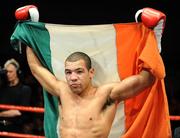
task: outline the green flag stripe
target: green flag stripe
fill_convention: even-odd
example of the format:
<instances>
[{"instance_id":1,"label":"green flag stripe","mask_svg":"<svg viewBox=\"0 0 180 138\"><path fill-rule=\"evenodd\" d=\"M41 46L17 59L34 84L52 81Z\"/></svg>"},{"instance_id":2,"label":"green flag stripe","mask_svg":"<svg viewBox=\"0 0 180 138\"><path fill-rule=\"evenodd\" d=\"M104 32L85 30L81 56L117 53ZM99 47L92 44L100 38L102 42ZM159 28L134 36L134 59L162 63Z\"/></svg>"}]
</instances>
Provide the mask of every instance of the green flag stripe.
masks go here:
<instances>
[{"instance_id":1,"label":"green flag stripe","mask_svg":"<svg viewBox=\"0 0 180 138\"><path fill-rule=\"evenodd\" d=\"M51 64L51 54L49 45L50 41L49 33L48 32L45 28L45 24L40 22L32 22L26 21L28 22L19 22L16 27L15 30L10 39L12 44L17 51L19 46L19 41L20 41L26 45L31 47L34 51L43 65L44 66L50 70L53 74L53 72ZM44 124L45 136L48 138L57 138L57 130L58 111L58 98L49 94L44 90L43 89L44 101L45 112L44 117Z\"/></svg>"}]
</instances>

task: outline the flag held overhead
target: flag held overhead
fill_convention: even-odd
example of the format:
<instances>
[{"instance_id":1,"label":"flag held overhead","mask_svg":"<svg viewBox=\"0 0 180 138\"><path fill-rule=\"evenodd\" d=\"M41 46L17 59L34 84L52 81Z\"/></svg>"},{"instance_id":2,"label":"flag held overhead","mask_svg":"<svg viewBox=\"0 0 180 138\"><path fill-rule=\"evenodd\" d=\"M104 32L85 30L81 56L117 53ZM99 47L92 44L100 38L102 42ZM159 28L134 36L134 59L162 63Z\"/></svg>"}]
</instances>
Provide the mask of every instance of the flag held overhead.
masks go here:
<instances>
[{"instance_id":1,"label":"flag held overhead","mask_svg":"<svg viewBox=\"0 0 180 138\"><path fill-rule=\"evenodd\" d=\"M131 75L136 74L142 70L142 68L147 68L156 77L156 81L151 88L147 89L137 96L121 102L117 107L117 111L110 131L109 138L130 137L170 137L171 133L170 127L168 106L164 83L165 71L163 62L158 49L157 36L154 31L146 26L144 22L150 19L150 17L144 18L148 16L143 15L143 23L131 23L125 24L121 23L101 25L65 25L26 21L18 23L11 37L11 41L21 41L32 48L44 66L54 74L59 79L64 79L64 59L71 53L79 50L88 54L92 58L93 64L97 71L94 82L97 84L119 81ZM58 138L58 133L57 133L59 117L58 98L49 94L44 89L45 113L44 126L46 138ZM150 26L157 25L153 18L153 23L150 23ZM150 9L145 9L145 12Z\"/></svg>"}]
</instances>

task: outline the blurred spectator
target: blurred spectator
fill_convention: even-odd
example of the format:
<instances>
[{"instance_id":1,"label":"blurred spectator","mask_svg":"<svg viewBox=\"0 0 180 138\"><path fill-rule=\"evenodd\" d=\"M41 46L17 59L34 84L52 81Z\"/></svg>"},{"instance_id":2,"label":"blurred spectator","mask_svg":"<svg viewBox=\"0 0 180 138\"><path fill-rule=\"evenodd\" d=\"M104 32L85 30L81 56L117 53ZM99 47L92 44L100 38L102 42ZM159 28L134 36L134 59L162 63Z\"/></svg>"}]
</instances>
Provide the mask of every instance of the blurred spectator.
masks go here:
<instances>
[{"instance_id":1,"label":"blurred spectator","mask_svg":"<svg viewBox=\"0 0 180 138\"><path fill-rule=\"evenodd\" d=\"M7 84L6 79L6 70L1 67L0 68L0 89L5 86L6 82Z\"/></svg>"},{"instance_id":2,"label":"blurred spectator","mask_svg":"<svg viewBox=\"0 0 180 138\"><path fill-rule=\"evenodd\" d=\"M42 108L44 107L43 92L42 87L37 80L33 77L31 73L27 73L25 77L24 83L29 85L31 87L32 91L32 97L34 98L31 98L31 105L34 107L42 107ZM31 131L32 131L33 134L38 135L44 135L43 123L44 115L43 113L31 113L31 121L30 119L29 124L30 125L26 126L27 133ZM33 130L30 130L31 129Z\"/></svg>"},{"instance_id":3,"label":"blurred spectator","mask_svg":"<svg viewBox=\"0 0 180 138\"><path fill-rule=\"evenodd\" d=\"M175 128L174 134L174 138L180 138L180 127L176 127L178 128Z\"/></svg>"},{"instance_id":4,"label":"blurred spectator","mask_svg":"<svg viewBox=\"0 0 180 138\"><path fill-rule=\"evenodd\" d=\"M30 103L32 91L30 86L23 84L20 78L21 72L19 64L15 59L9 59L4 65L4 69L6 72L5 74L7 78L7 85L3 87L1 87L0 92L0 104L16 105L23 106L30 106ZM0 110L0 131L16 132L20 133L24 133L25 131L24 129L29 116L27 112L23 112L18 110Z\"/></svg>"}]
</instances>

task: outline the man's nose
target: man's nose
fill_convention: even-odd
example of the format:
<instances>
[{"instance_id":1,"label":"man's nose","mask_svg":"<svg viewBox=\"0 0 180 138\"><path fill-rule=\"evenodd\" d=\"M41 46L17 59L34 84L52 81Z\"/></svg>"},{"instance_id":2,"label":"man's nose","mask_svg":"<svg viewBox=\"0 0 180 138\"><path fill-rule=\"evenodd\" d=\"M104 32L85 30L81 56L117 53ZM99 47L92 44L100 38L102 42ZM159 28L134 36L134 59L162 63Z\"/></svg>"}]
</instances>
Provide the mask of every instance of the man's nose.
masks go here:
<instances>
[{"instance_id":1,"label":"man's nose","mask_svg":"<svg viewBox=\"0 0 180 138\"><path fill-rule=\"evenodd\" d=\"M76 81L78 77L76 73L72 73L70 77L70 79L74 81L75 79Z\"/></svg>"}]
</instances>

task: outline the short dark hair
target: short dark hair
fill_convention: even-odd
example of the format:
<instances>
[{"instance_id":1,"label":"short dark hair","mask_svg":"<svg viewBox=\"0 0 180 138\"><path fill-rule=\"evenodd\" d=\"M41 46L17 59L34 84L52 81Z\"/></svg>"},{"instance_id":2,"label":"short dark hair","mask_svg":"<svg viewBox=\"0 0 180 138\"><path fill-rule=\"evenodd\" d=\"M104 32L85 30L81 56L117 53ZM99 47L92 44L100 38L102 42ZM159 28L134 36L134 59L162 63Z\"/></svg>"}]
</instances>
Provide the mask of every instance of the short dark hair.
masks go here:
<instances>
[{"instance_id":1,"label":"short dark hair","mask_svg":"<svg viewBox=\"0 0 180 138\"><path fill-rule=\"evenodd\" d=\"M77 61L81 59L85 61L86 66L88 70L91 69L91 61L90 57L86 54L82 52L75 52L71 54L66 58L65 62L70 61L68 62L73 62Z\"/></svg>"}]
</instances>

